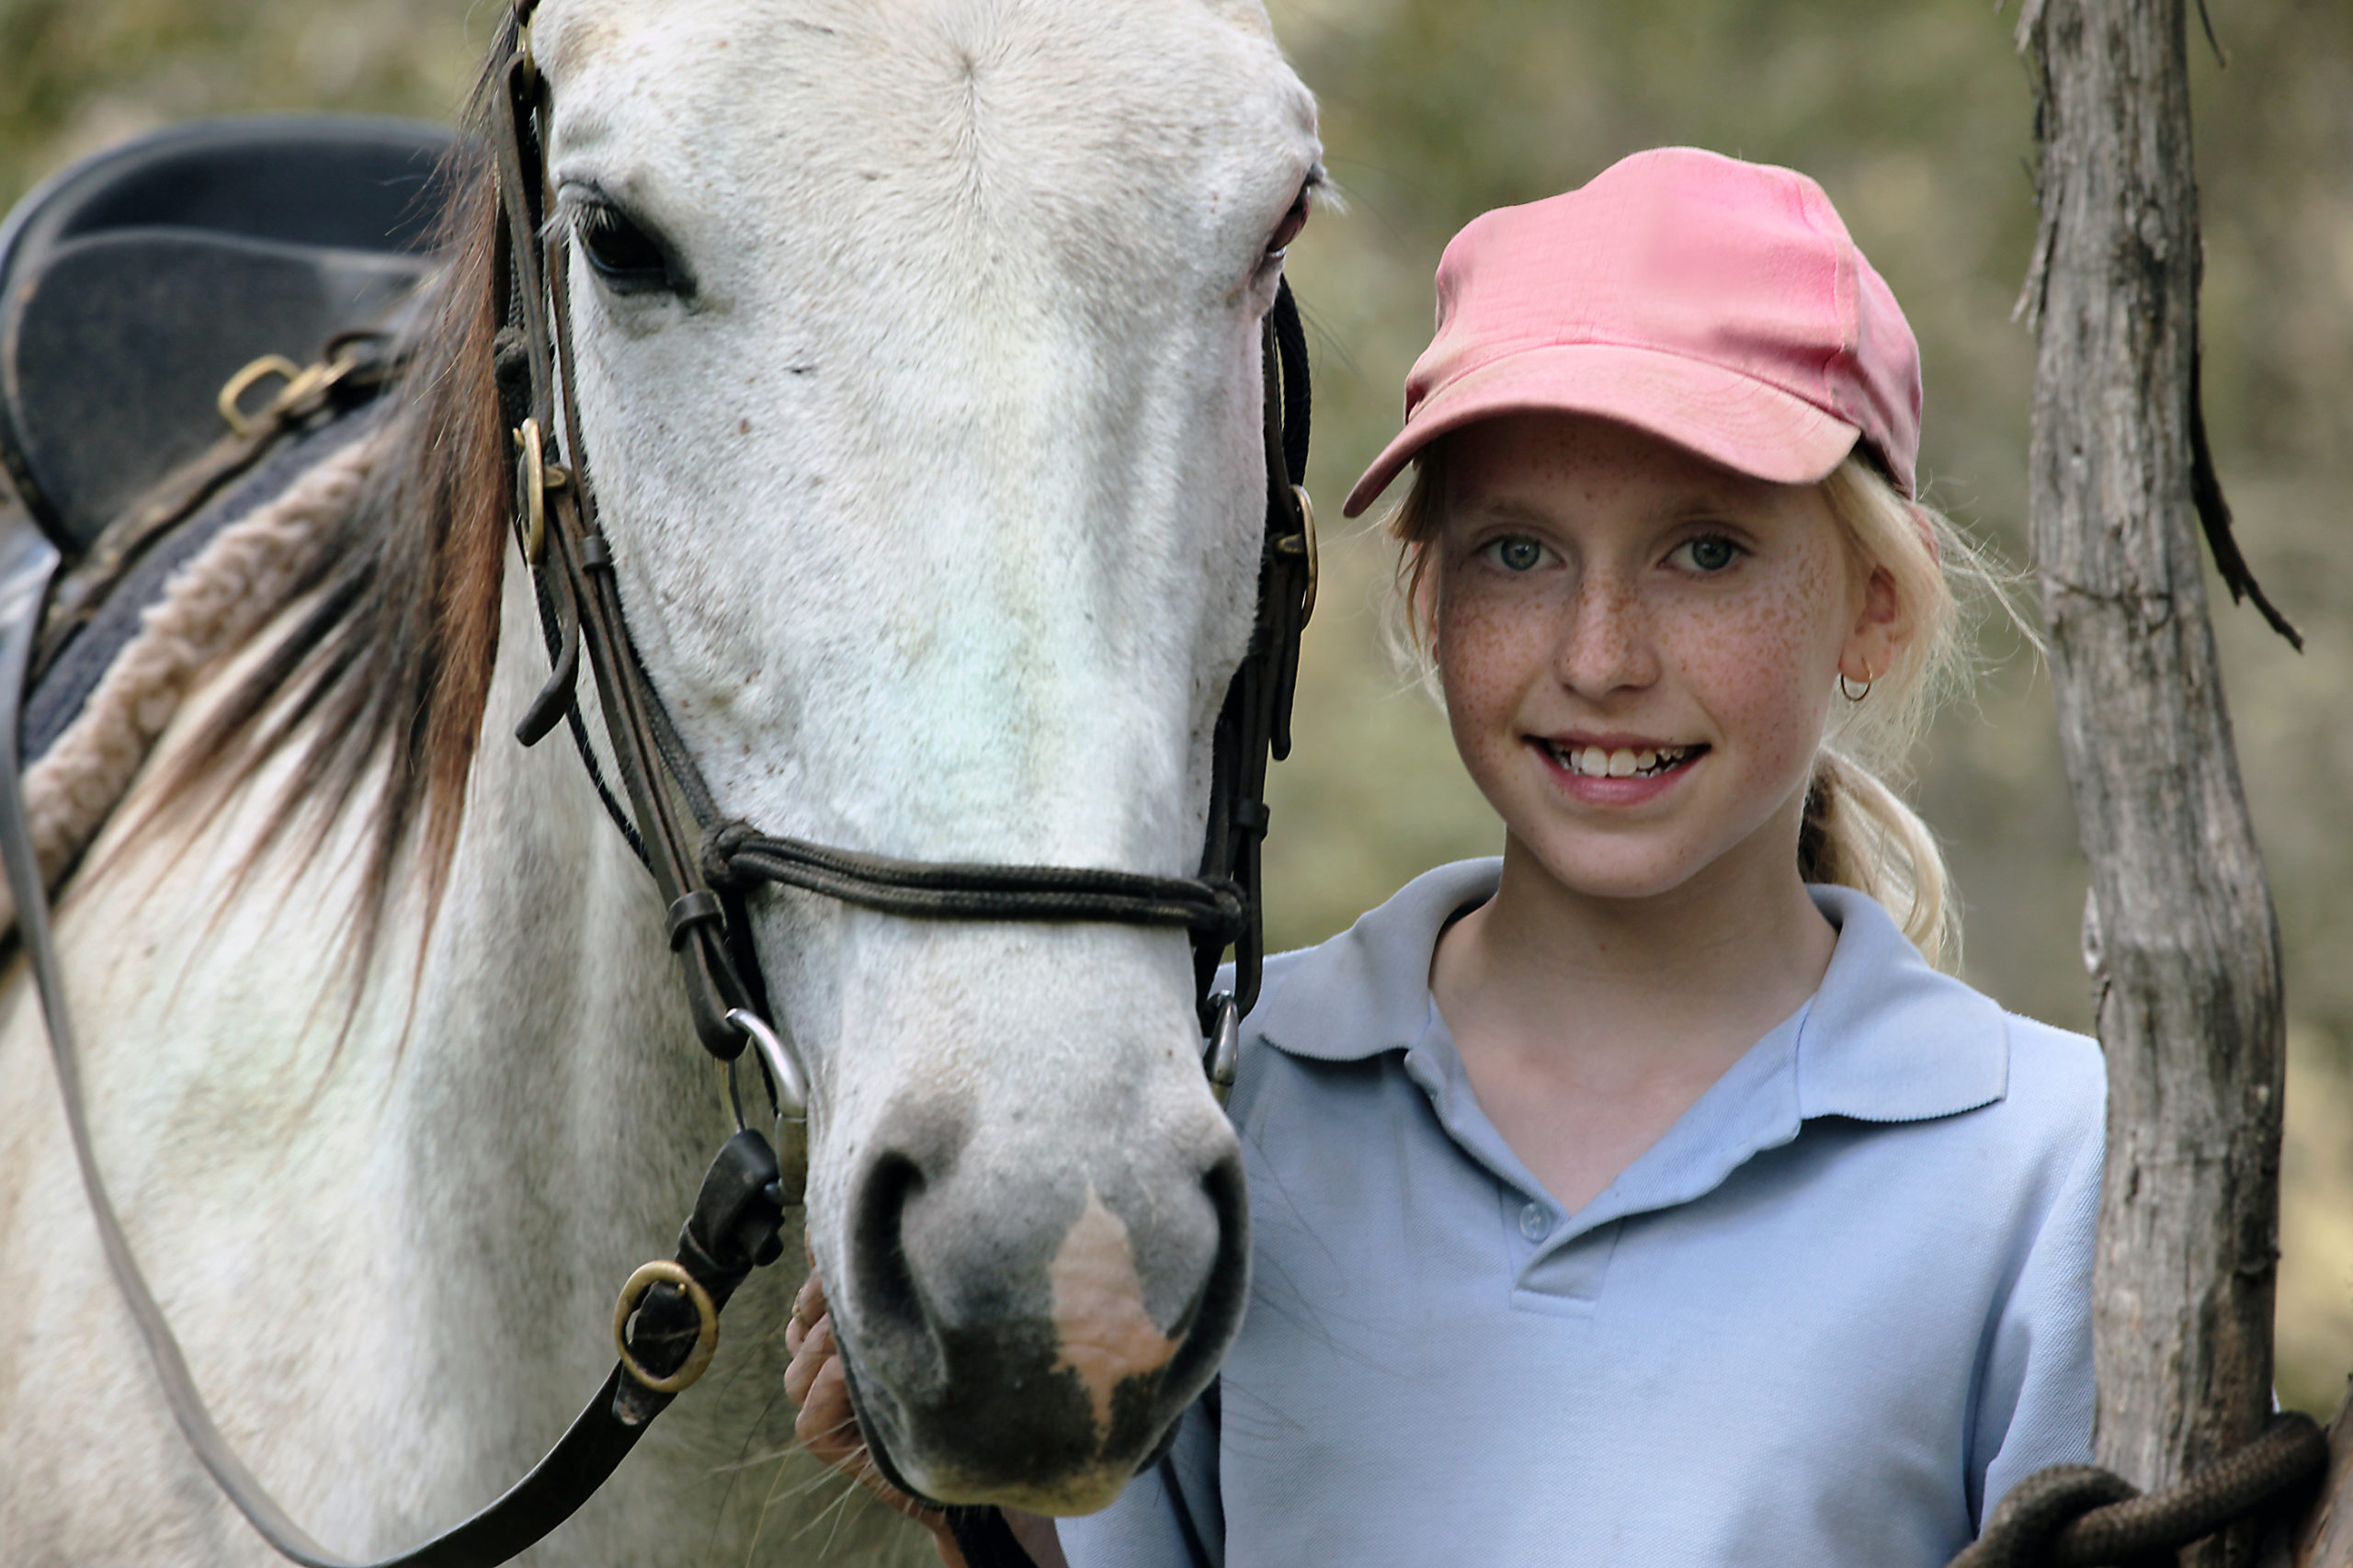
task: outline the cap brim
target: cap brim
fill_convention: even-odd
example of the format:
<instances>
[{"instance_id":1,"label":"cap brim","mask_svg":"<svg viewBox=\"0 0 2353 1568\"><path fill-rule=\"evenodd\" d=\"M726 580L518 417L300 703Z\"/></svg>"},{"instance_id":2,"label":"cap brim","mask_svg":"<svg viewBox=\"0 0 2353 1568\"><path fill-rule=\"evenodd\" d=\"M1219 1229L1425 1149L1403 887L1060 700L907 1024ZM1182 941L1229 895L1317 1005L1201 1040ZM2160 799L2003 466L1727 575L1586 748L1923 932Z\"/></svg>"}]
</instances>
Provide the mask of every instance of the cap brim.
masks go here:
<instances>
[{"instance_id":1,"label":"cap brim","mask_svg":"<svg viewBox=\"0 0 2353 1568\"><path fill-rule=\"evenodd\" d=\"M1651 349L1608 345L1549 345L1515 353L1461 376L1424 402L1352 489L1343 510L1351 518L1370 507L1418 450L1441 436L1483 419L1518 413L1554 412L1606 417L1657 436L1738 472L1774 483L1808 483L1824 478L1854 449L1859 428L1776 386L1711 363Z\"/></svg>"}]
</instances>

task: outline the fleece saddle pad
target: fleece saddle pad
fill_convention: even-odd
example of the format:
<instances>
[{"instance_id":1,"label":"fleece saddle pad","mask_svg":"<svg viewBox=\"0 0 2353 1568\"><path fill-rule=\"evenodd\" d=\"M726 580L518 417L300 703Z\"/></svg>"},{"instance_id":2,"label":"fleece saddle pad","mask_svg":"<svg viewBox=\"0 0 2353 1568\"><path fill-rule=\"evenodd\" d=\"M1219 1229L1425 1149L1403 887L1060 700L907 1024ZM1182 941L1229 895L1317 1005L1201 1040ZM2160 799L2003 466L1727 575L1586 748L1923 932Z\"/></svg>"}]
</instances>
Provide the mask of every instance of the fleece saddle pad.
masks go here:
<instances>
[{"instance_id":1,"label":"fleece saddle pad","mask_svg":"<svg viewBox=\"0 0 2353 1568\"><path fill-rule=\"evenodd\" d=\"M228 529L274 507L299 480L374 429L381 405L335 421L288 444L228 485L142 552L86 618L48 656L25 696L20 752L28 768L39 764L87 707L108 674L142 634L149 613L166 599L167 591Z\"/></svg>"},{"instance_id":2,"label":"fleece saddle pad","mask_svg":"<svg viewBox=\"0 0 2353 1568\"><path fill-rule=\"evenodd\" d=\"M399 334L432 270L447 131L397 120L273 116L173 126L87 158L41 185L0 223L0 528L37 526L59 547L66 571L49 619L20 717L28 813L43 870L54 884L77 860L120 801L187 691L208 667L257 632L264 606L281 602L323 530L340 519L372 462L384 409L357 375L328 408L253 449L251 465L159 503L216 451L227 428L217 402L227 381L267 355L307 366L348 333Z\"/></svg>"},{"instance_id":3,"label":"fleece saddle pad","mask_svg":"<svg viewBox=\"0 0 2353 1568\"><path fill-rule=\"evenodd\" d=\"M53 889L72 870L120 803L190 688L256 635L275 607L284 603L328 533L341 522L374 467L391 403L379 401L288 440L156 539L51 648L24 698L19 716L28 823L43 874ZM14 909L0 889L0 929L13 924Z\"/></svg>"}]
</instances>

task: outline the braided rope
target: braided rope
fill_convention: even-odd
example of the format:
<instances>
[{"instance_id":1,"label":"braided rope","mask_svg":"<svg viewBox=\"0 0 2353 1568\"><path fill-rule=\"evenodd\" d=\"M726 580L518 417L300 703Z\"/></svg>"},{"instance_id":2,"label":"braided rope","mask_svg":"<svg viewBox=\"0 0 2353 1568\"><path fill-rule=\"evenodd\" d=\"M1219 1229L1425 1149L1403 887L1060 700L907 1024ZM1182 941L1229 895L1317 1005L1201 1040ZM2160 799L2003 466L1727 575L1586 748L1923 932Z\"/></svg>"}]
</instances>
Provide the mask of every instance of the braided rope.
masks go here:
<instances>
[{"instance_id":1,"label":"braided rope","mask_svg":"<svg viewBox=\"0 0 2353 1568\"><path fill-rule=\"evenodd\" d=\"M765 836L745 823L733 823L712 829L702 841L702 869L713 887L740 892L763 882L790 886L889 915L911 918L1094 922L1188 929L1229 938L1243 930L1247 915L1243 893L1233 882L1076 868L912 862L838 849L794 839Z\"/></svg>"},{"instance_id":2,"label":"braided rope","mask_svg":"<svg viewBox=\"0 0 2353 1568\"><path fill-rule=\"evenodd\" d=\"M2173 1563L2177 1551L2237 1521L2256 1517L2325 1471L2330 1459L2326 1436L2310 1415L2289 1412L2276 1415L2260 1437L2173 1486L2145 1496L2115 1473L2088 1464L2052 1467L2028 1477L2005 1496L1978 1540L1951 1561L1948 1568L2131 1568Z\"/></svg>"}]
</instances>

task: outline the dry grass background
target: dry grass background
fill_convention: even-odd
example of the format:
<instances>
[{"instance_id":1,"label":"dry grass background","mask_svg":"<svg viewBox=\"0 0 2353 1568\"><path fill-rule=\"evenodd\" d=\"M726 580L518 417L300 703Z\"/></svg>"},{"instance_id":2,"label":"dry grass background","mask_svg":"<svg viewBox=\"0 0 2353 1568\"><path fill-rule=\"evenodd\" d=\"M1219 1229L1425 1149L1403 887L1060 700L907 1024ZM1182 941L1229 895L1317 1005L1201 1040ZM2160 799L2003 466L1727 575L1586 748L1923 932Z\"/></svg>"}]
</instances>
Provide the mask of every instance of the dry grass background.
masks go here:
<instances>
[{"instance_id":1,"label":"dry grass background","mask_svg":"<svg viewBox=\"0 0 2353 1568\"><path fill-rule=\"evenodd\" d=\"M1378 627L1392 558L1380 541L1340 528L1336 502L1393 424L1403 374L1428 332L1430 269L1452 229L1484 207L1552 194L1641 146L1681 142L1804 168L1823 182L1905 306L1924 343L1928 392L1924 462L1935 498L2019 561L2030 340L2008 317L2032 231L2029 110L2006 13L1973 0L1272 0L1278 31L1323 102L1329 162L1348 206L1320 216L1294 254L1293 275L1315 331L1320 412L1312 487L1326 500L1325 591L1305 654L1295 759L1275 772L1270 924L1283 944L1320 938L1427 864L1494 848L1498 830L1457 767L1439 716L1383 658ZM2225 600L2216 610L2246 783L2281 915L2292 1025L2280 1320L2281 1392L2290 1403L2325 1410L2353 1362L2353 545L2346 499L2353 483L2353 8L2337 0L2211 0L2226 65L2200 40L2193 60L2208 262L2205 321L2210 419L2247 556L2309 639L2300 658ZM315 108L449 117L497 14L492 0L0 0L0 203L74 157L153 124L206 113ZM2013 1008L2080 1028L2089 1021L2076 937L2085 881L2040 672L2015 638L1989 628L1979 699L1945 716L1918 759L1912 793L1948 844L1968 908L1968 976Z\"/></svg>"}]
</instances>

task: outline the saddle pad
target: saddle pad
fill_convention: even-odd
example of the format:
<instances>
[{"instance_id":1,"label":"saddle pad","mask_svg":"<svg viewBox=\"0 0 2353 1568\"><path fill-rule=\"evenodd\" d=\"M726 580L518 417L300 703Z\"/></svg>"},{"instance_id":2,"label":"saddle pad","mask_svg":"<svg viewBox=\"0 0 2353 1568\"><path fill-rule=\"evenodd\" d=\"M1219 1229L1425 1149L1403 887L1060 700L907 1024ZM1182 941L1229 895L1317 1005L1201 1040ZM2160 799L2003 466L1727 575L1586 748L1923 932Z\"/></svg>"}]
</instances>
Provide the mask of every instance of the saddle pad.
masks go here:
<instances>
[{"instance_id":1,"label":"saddle pad","mask_svg":"<svg viewBox=\"0 0 2353 1568\"><path fill-rule=\"evenodd\" d=\"M243 646L282 603L319 538L345 516L382 449L381 431L392 403L369 404L294 441L214 495L147 551L37 676L22 708L27 815L43 873L53 888L70 872L119 803L192 686L221 658ZM0 889L0 927L14 925L13 903Z\"/></svg>"},{"instance_id":2,"label":"saddle pad","mask_svg":"<svg viewBox=\"0 0 2353 1568\"><path fill-rule=\"evenodd\" d=\"M22 757L28 768L40 762L84 710L106 675L140 633L146 611L163 598L173 579L225 529L282 497L298 478L373 429L385 405L380 403L293 441L229 485L151 546L91 618L66 641L35 679L23 706Z\"/></svg>"}]
</instances>

